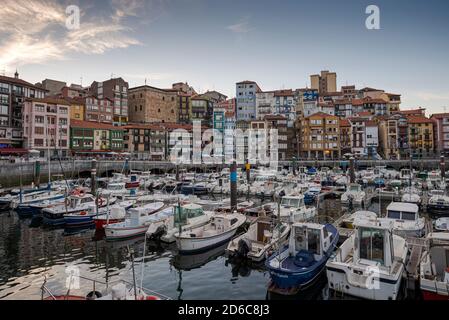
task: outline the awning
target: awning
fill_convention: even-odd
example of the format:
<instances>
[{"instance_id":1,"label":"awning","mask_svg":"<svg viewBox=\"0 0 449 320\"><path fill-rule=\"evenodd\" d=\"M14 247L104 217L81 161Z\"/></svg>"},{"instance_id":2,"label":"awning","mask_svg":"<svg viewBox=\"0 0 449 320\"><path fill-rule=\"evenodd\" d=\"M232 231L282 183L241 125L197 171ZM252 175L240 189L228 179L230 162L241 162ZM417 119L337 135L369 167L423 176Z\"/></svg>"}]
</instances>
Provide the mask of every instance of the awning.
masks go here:
<instances>
[{"instance_id":1,"label":"awning","mask_svg":"<svg viewBox=\"0 0 449 320\"><path fill-rule=\"evenodd\" d=\"M28 150L27 149L19 148L0 148L0 154L3 155L19 155L28 154Z\"/></svg>"}]
</instances>

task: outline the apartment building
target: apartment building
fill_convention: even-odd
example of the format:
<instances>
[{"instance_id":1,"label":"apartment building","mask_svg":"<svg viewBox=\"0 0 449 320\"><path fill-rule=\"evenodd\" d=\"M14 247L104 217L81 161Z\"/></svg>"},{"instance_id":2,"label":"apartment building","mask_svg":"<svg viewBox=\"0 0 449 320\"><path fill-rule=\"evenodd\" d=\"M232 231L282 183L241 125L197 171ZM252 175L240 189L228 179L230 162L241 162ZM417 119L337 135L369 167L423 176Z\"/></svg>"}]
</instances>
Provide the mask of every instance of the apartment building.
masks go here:
<instances>
[{"instance_id":1,"label":"apartment building","mask_svg":"<svg viewBox=\"0 0 449 320\"><path fill-rule=\"evenodd\" d=\"M369 158L373 159L377 158L378 152L379 141L378 126L376 122L359 116L360 117L352 117L348 119L351 126L351 153L358 156L366 156Z\"/></svg>"},{"instance_id":2,"label":"apartment building","mask_svg":"<svg viewBox=\"0 0 449 320\"><path fill-rule=\"evenodd\" d=\"M23 130L24 148L31 150L36 150L40 152L40 156L46 158L57 156L67 157L69 148L69 138L70 116L69 112L70 104L63 100L49 98L35 99L27 99L24 104L23 117Z\"/></svg>"},{"instance_id":3,"label":"apartment building","mask_svg":"<svg viewBox=\"0 0 449 320\"><path fill-rule=\"evenodd\" d=\"M251 121L256 119L257 112L256 111L256 94L262 91L256 82L252 81L244 81L236 83L236 119L239 120Z\"/></svg>"},{"instance_id":4,"label":"apartment building","mask_svg":"<svg viewBox=\"0 0 449 320\"><path fill-rule=\"evenodd\" d=\"M431 115L430 119L434 121L434 131L435 149L438 154L442 154L448 156L449 156L449 113L439 113Z\"/></svg>"},{"instance_id":5,"label":"apartment building","mask_svg":"<svg viewBox=\"0 0 449 320\"><path fill-rule=\"evenodd\" d=\"M425 117L419 116L407 116L408 126L408 138L410 145L411 153L414 158L420 158L433 156L435 155L434 144L434 133L433 129L434 121Z\"/></svg>"},{"instance_id":6,"label":"apartment building","mask_svg":"<svg viewBox=\"0 0 449 320\"><path fill-rule=\"evenodd\" d=\"M341 157L340 139L339 118L322 112L318 112L302 119L300 136L301 142L301 156L310 159L333 159Z\"/></svg>"},{"instance_id":7,"label":"apartment building","mask_svg":"<svg viewBox=\"0 0 449 320\"><path fill-rule=\"evenodd\" d=\"M328 70L324 70L319 74L312 75L310 76L311 86L312 89L317 89L321 95L330 92L336 92L337 90L337 83L336 85L337 78L337 74L334 72L329 72Z\"/></svg>"},{"instance_id":8,"label":"apartment building","mask_svg":"<svg viewBox=\"0 0 449 320\"><path fill-rule=\"evenodd\" d=\"M36 98L41 99L45 97L47 91L41 88L19 78L18 72L16 72L14 77L0 76L0 150L1 154L8 154L9 150L14 149L22 149L23 145L23 113L25 100L29 98Z\"/></svg>"},{"instance_id":9,"label":"apartment building","mask_svg":"<svg viewBox=\"0 0 449 320\"><path fill-rule=\"evenodd\" d=\"M124 132L121 127L113 126L112 124L87 121L72 120L70 124L70 147L72 155L77 156L90 156L95 155L97 156L106 155L112 152L124 152Z\"/></svg>"},{"instance_id":10,"label":"apartment building","mask_svg":"<svg viewBox=\"0 0 449 320\"><path fill-rule=\"evenodd\" d=\"M128 91L129 85L124 79L120 78L115 78L106 81L100 82L93 82L90 87L90 93L96 97L100 100L104 99L108 99L112 102L113 118L113 122L120 124L127 124L129 115L128 104Z\"/></svg>"}]
</instances>

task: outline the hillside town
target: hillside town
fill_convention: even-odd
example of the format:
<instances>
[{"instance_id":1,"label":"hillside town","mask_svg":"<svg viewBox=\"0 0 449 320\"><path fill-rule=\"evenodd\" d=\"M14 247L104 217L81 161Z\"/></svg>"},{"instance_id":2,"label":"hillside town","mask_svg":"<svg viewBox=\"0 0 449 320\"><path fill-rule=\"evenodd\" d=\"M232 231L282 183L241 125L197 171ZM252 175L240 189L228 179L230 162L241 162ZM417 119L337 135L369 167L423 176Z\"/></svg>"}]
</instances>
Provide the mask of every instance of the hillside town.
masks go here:
<instances>
[{"instance_id":1,"label":"hillside town","mask_svg":"<svg viewBox=\"0 0 449 320\"><path fill-rule=\"evenodd\" d=\"M0 157L26 156L32 151L44 158L103 157L126 153L137 159L157 161L168 160L173 143L169 137L174 130L185 129L193 140L192 130L194 122L199 121L204 128L210 128L222 133L220 137L223 148L213 152L218 155L233 149L225 147L233 144L233 131L240 128L244 133L249 129L267 130L274 128L278 130L278 159L285 161L296 159L323 160L344 158L350 155L357 158L394 160L432 158L449 154L449 113L426 114L425 107L401 107L401 94L368 87L360 88L354 85L337 86L337 73L328 71L310 76L310 87L305 88L268 90L260 87L256 81L240 81L235 84L235 97L229 97L215 90L199 93L186 82L174 83L171 88L157 88L146 84L132 88L124 78L115 78L85 86L47 79L35 84L22 79L17 71L13 77L0 76Z\"/></svg>"}]
</instances>

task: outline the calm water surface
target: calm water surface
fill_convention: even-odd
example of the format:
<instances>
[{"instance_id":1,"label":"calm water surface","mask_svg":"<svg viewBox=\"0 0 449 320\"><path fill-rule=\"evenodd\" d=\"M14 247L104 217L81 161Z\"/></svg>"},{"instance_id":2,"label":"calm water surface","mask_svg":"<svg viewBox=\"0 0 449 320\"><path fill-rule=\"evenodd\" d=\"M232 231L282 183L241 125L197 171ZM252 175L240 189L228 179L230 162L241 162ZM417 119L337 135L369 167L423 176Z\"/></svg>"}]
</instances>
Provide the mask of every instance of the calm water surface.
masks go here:
<instances>
[{"instance_id":1,"label":"calm water surface","mask_svg":"<svg viewBox=\"0 0 449 320\"><path fill-rule=\"evenodd\" d=\"M30 219L20 220L15 213L0 213L0 299L41 299L41 286L46 276L48 286L54 294L66 294L65 284L67 277L66 271L74 267L78 267L82 276L105 282L121 279L132 281L132 267L128 254L128 248L133 249L136 258L134 262L137 283L166 295L174 299L254 299L279 298L273 295L267 295L267 285L269 281L269 274L262 268L230 263L224 255L225 245L202 254L184 256L178 255L173 247L159 245L153 242L145 242L143 238L126 241L110 243L101 239L94 229L82 230L69 234L63 229L49 229L41 227L30 228ZM325 278L310 290L294 298L298 299L328 299L328 292ZM320 214L335 218L341 215L341 206L337 200L326 200L321 203ZM77 293L84 295L92 289L92 283L81 280L79 291L72 290L73 295ZM378 212L378 205L374 202L370 210ZM145 261L141 261L146 246ZM98 284L97 289L102 287Z\"/></svg>"}]
</instances>

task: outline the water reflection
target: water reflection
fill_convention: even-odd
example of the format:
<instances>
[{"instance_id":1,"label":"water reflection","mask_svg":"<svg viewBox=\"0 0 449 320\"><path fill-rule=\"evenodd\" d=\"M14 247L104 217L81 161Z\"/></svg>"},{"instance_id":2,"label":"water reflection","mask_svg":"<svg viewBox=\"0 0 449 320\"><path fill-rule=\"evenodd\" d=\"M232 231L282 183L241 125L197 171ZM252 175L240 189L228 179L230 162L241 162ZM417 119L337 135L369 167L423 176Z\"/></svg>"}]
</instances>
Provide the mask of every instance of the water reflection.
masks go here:
<instances>
[{"instance_id":1,"label":"water reflection","mask_svg":"<svg viewBox=\"0 0 449 320\"><path fill-rule=\"evenodd\" d=\"M57 292L64 292L67 266L76 266L83 276L107 282L120 279L132 280L131 264L128 258L128 249L135 251L135 270L138 283L148 288L156 290L173 298L188 299L267 299L267 286L269 282L269 275L263 264L255 265L244 261L228 260L224 254L227 243L208 252L192 255L179 255L173 246L151 241L145 241L144 237L116 242L106 242L102 233L89 228L75 230L55 229L40 227L30 228L31 219L19 220L16 214L3 213L0 217L0 251L2 258L0 262L0 298L13 299L40 299L40 288L46 275L49 280L48 286ZM336 218L342 213L338 201L330 199L320 203L320 215ZM305 299L316 294L308 293L304 296L299 294L296 299ZM313 287L312 293L315 289L320 293L323 288L321 284ZM376 211L376 203L373 203L373 211ZM89 286L83 293L90 291Z\"/></svg>"}]
</instances>

